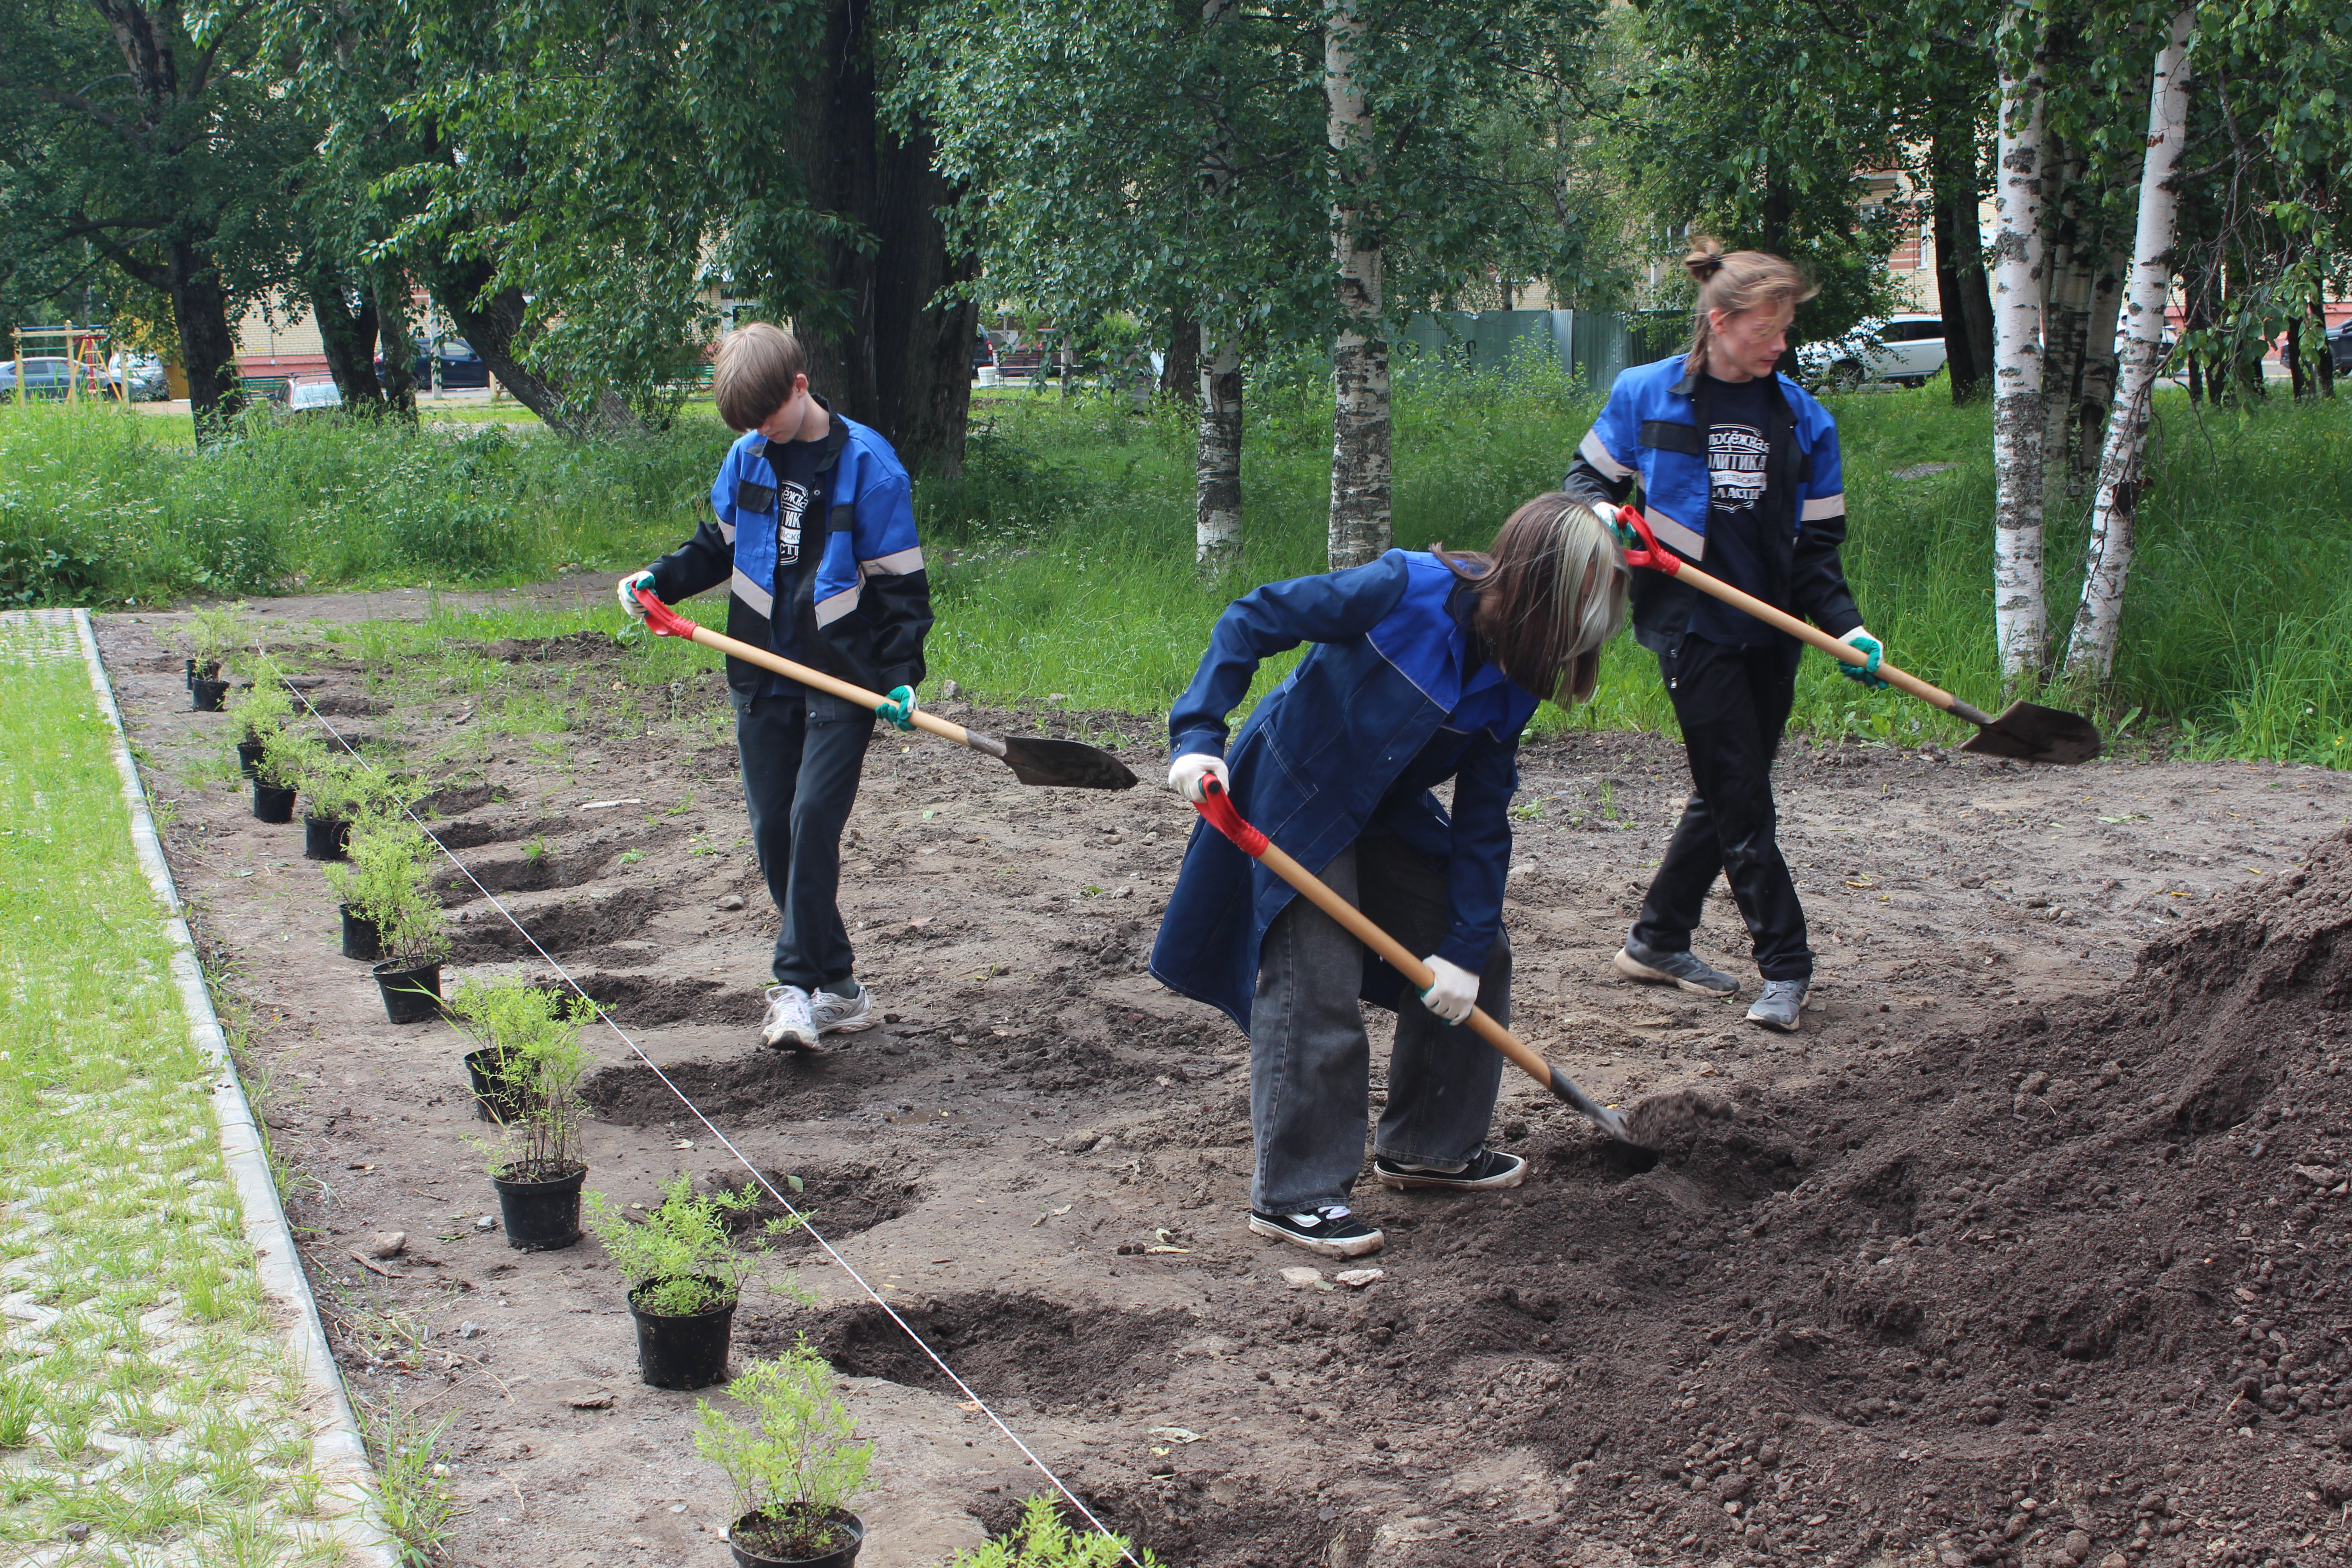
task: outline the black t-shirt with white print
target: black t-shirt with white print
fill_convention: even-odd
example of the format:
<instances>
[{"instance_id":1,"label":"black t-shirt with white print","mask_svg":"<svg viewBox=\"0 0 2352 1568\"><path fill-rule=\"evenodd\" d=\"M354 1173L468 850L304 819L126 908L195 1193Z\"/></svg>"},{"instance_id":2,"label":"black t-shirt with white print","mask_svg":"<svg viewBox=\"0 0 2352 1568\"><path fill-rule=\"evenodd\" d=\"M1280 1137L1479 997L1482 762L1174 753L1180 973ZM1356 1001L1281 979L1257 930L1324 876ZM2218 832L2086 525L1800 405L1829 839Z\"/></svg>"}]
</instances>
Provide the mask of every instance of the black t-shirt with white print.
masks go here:
<instances>
[{"instance_id":1,"label":"black t-shirt with white print","mask_svg":"<svg viewBox=\"0 0 2352 1568\"><path fill-rule=\"evenodd\" d=\"M1731 383L1705 374L1699 403L1706 417L1706 445L1710 492L1703 568L1712 575L1769 603L1778 597L1768 574L1764 520L1780 512L1769 494L1768 398L1777 395L1775 384L1766 377ZM1689 629L1715 643L1748 647L1769 645L1782 634L1717 599L1701 595L1693 605Z\"/></svg>"},{"instance_id":2,"label":"black t-shirt with white print","mask_svg":"<svg viewBox=\"0 0 2352 1568\"><path fill-rule=\"evenodd\" d=\"M805 663L798 647L798 621L795 610L802 574L822 552L824 515L817 470L824 446L823 441L794 441L787 443L771 442L766 450L777 488L774 612L771 618L771 649L780 656ZM780 676L772 676L768 684L772 692L798 688Z\"/></svg>"}]
</instances>

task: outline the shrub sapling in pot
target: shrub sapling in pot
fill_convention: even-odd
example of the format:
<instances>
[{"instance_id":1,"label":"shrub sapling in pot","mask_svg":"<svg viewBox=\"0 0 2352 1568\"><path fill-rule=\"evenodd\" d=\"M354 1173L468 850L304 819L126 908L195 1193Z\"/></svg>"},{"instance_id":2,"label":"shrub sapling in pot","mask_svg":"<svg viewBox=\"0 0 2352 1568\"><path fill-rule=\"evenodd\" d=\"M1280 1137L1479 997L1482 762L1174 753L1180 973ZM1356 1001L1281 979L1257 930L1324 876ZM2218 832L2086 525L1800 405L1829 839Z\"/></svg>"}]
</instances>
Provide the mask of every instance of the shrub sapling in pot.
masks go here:
<instances>
[{"instance_id":1,"label":"shrub sapling in pot","mask_svg":"<svg viewBox=\"0 0 2352 1568\"><path fill-rule=\"evenodd\" d=\"M1098 1531L1074 1530L1050 1498L1034 1495L1026 1500L1022 1516L1010 1531L973 1550L957 1552L945 1568L1117 1568L1124 1561L1131 1561L1147 1568L1160 1568L1158 1561L1148 1550L1138 1548L1126 1537Z\"/></svg>"},{"instance_id":2,"label":"shrub sapling in pot","mask_svg":"<svg viewBox=\"0 0 2352 1568\"><path fill-rule=\"evenodd\" d=\"M697 1388L724 1381L732 1316L744 1281L753 1273L754 1262L735 1251L726 1216L757 1208L756 1188L697 1196L689 1175L682 1173L665 1189L662 1203L640 1215L613 1206L601 1193L587 1194L588 1223L630 1285L628 1301L636 1325L642 1381L656 1387ZM799 1216L782 1216L767 1222L763 1237L770 1243L799 1226Z\"/></svg>"},{"instance_id":3,"label":"shrub sapling in pot","mask_svg":"<svg viewBox=\"0 0 2352 1568\"><path fill-rule=\"evenodd\" d=\"M318 744L307 736L283 727L265 739L261 759L253 778L253 815L261 821L276 824L290 823L300 781L316 765L321 754Z\"/></svg>"},{"instance_id":4,"label":"shrub sapling in pot","mask_svg":"<svg viewBox=\"0 0 2352 1568\"><path fill-rule=\"evenodd\" d=\"M323 748L302 775L299 787L310 803L304 817L305 835L304 858L322 861L338 861L347 858L348 836L352 819L377 792L374 775L361 761L349 755L328 752Z\"/></svg>"},{"instance_id":5,"label":"shrub sapling in pot","mask_svg":"<svg viewBox=\"0 0 2352 1568\"><path fill-rule=\"evenodd\" d=\"M244 663L250 683L236 691L227 700L227 710L237 721L236 746L241 774L248 779L257 776L269 738L282 731L292 716L292 701L280 668L268 653L262 653Z\"/></svg>"},{"instance_id":6,"label":"shrub sapling in pot","mask_svg":"<svg viewBox=\"0 0 2352 1568\"><path fill-rule=\"evenodd\" d=\"M404 816L373 812L355 824L351 837L350 865L326 868L331 882L345 900L346 953L352 954L355 924L373 927L382 958L373 970L391 1023L403 1024L429 1018L439 1007L440 963L450 946L441 905L425 892L433 846L423 831Z\"/></svg>"},{"instance_id":7,"label":"shrub sapling in pot","mask_svg":"<svg viewBox=\"0 0 2352 1568\"><path fill-rule=\"evenodd\" d=\"M802 1337L779 1358L749 1362L728 1391L755 1419L746 1426L698 1399L697 1449L726 1471L734 1490L736 1517L728 1535L734 1560L742 1568L792 1563L796 1568L849 1568L863 1543L864 1523L845 1504L864 1487L874 1445L855 1442L855 1419L833 1392L833 1367Z\"/></svg>"},{"instance_id":8,"label":"shrub sapling in pot","mask_svg":"<svg viewBox=\"0 0 2352 1568\"><path fill-rule=\"evenodd\" d=\"M595 1016L594 1004L509 979L462 984L449 1005L450 1013L478 1047L467 1059L486 1058L488 1073L501 1091L504 1144L490 1166L509 1246L526 1251L566 1248L580 1240L580 1191L588 1167L579 1155L583 1107L577 1087L588 1061L580 1038L582 1026Z\"/></svg>"},{"instance_id":9,"label":"shrub sapling in pot","mask_svg":"<svg viewBox=\"0 0 2352 1568\"><path fill-rule=\"evenodd\" d=\"M184 634L184 642L193 652L185 663L193 709L198 711L220 711L229 683L221 678L221 663L229 654L247 646L249 629L243 603L195 612Z\"/></svg>"}]
</instances>

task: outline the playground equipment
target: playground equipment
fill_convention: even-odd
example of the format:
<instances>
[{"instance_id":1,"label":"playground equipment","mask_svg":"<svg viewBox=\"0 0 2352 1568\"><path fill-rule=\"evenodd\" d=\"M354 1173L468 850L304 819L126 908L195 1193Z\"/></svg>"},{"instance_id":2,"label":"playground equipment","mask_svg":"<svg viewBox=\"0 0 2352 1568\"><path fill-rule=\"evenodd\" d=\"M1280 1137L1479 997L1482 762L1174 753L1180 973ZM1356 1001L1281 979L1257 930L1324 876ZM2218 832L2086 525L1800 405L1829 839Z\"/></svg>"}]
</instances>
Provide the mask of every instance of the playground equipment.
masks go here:
<instances>
[{"instance_id":1,"label":"playground equipment","mask_svg":"<svg viewBox=\"0 0 2352 1568\"><path fill-rule=\"evenodd\" d=\"M103 328L68 323L11 329L16 398L21 405L26 399L26 361L28 351L37 356L62 358L68 363L65 401L78 402L81 385L86 380L94 396L104 397L110 389L119 403L128 401L127 377L116 377L110 383L106 371L103 346L110 334Z\"/></svg>"}]
</instances>

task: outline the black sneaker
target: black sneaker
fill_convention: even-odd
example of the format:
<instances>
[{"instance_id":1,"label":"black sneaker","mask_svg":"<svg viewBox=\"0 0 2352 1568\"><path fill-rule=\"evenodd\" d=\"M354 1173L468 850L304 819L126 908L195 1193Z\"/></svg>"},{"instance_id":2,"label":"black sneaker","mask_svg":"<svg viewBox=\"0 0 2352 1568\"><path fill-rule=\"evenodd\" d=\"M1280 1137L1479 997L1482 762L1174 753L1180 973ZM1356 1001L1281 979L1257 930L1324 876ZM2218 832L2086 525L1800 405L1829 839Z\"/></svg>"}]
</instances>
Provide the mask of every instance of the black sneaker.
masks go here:
<instances>
[{"instance_id":1,"label":"black sneaker","mask_svg":"<svg viewBox=\"0 0 2352 1568\"><path fill-rule=\"evenodd\" d=\"M1309 1214L1272 1215L1253 1211L1248 1227L1255 1235L1284 1240L1327 1258L1349 1258L1378 1252L1384 1245L1383 1233L1353 1216L1344 1205L1329 1205Z\"/></svg>"},{"instance_id":2,"label":"black sneaker","mask_svg":"<svg viewBox=\"0 0 2352 1568\"><path fill-rule=\"evenodd\" d=\"M1523 1157L1483 1148L1475 1157L1456 1170L1405 1164L1384 1156L1375 1156L1372 1172L1381 1184L1393 1189L1433 1188L1457 1190L1496 1190L1517 1186L1524 1180L1528 1163Z\"/></svg>"}]
</instances>

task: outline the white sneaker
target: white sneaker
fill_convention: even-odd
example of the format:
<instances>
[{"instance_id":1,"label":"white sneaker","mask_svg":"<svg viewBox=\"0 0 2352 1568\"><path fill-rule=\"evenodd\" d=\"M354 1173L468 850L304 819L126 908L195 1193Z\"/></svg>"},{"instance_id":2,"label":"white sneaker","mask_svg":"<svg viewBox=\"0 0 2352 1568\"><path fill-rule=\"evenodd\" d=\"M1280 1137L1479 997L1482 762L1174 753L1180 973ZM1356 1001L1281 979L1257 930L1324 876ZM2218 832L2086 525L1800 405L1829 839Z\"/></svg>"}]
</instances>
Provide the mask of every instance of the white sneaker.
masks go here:
<instances>
[{"instance_id":1,"label":"white sneaker","mask_svg":"<svg viewBox=\"0 0 2352 1568\"><path fill-rule=\"evenodd\" d=\"M772 1047L814 1051L819 1044L819 1031L813 1016L809 994L797 986L777 984L766 988L767 1008L761 1029L762 1043Z\"/></svg>"},{"instance_id":2,"label":"white sneaker","mask_svg":"<svg viewBox=\"0 0 2352 1568\"><path fill-rule=\"evenodd\" d=\"M870 994L861 984L853 981L853 994L840 996L820 987L811 999L811 1012L819 1033L856 1032L870 1028L878 1020L874 1014Z\"/></svg>"}]
</instances>

